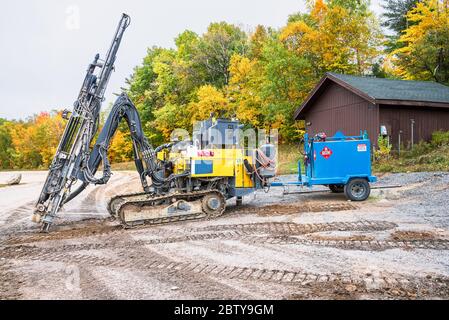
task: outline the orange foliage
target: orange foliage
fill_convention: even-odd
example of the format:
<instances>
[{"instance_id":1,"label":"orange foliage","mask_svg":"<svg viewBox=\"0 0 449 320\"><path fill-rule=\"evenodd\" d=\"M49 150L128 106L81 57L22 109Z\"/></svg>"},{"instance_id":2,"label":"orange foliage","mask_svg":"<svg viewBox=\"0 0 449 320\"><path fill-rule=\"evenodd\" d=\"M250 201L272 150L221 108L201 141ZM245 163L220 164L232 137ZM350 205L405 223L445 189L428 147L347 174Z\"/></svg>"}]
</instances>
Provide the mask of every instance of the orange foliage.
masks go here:
<instances>
[{"instance_id":1,"label":"orange foliage","mask_svg":"<svg viewBox=\"0 0 449 320\"><path fill-rule=\"evenodd\" d=\"M47 168L50 164L55 153L65 127L65 121L63 120L60 112L51 114L43 112L26 122L22 122L14 123L11 127L11 133L12 143L14 150L12 163L14 168Z\"/></svg>"}]
</instances>

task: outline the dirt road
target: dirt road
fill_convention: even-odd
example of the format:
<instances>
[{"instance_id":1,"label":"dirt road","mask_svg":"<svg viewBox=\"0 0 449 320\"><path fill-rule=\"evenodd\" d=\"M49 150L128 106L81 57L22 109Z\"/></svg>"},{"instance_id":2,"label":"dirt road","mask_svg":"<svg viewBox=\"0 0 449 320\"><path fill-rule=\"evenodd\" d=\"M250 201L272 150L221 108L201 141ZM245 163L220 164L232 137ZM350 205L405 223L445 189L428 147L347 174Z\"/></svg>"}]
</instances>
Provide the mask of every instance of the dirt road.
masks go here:
<instances>
[{"instance_id":1,"label":"dirt road","mask_svg":"<svg viewBox=\"0 0 449 320\"><path fill-rule=\"evenodd\" d=\"M139 191L139 183L135 173L117 172L107 186L93 186L67 206L60 215L52 232L40 235L37 228L30 220L33 204L38 195L45 172L24 172L22 185L0 188L0 299L293 299L374 299L406 299L449 298L449 173L396 174L380 178L380 184L403 184L402 188L374 190L369 201L362 203L347 202L343 195L324 193L282 195L284 190L278 189L245 198L243 207L236 208L230 201L228 213L216 220L178 223L174 225L125 230L109 218L106 208L107 201L113 194ZM1 178L8 174L0 173Z\"/></svg>"}]
</instances>

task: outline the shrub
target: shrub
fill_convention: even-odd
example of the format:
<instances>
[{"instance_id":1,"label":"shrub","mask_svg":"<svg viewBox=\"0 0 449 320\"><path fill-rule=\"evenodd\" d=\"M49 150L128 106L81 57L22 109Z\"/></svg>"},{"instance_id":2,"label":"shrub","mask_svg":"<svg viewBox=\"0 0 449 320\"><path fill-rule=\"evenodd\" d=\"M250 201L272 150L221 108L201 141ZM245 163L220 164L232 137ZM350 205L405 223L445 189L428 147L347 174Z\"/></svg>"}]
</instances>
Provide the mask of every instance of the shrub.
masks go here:
<instances>
[{"instance_id":1,"label":"shrub","mask_svg":"<svg viewBox=\"0 0 449 320\"><path fill-rule=\"evenodd\" d=\"M394 171L394 166L388 163L382 163L376 166L376 171L381 172L390 172Z\"/></svg>"},{"instance_id":2,"label":"shrub","mask_svg":"<svg viewBox=\"0 0 449 320\"><path fill-rule=\"evenodd\" d=\"M378 150L375 151L375 155L376 159L380 161L389 159L389 156L391 152L392 146L389 142L387 138L379 135L378 140Z\"/></svg>"},{"instance_id":3,"label":"shrub","mask_svg":"<svg viewBox=\"0 0 449 320\"><path fill-rule=\"evenodd\" d=\"M433 145L424 141L420 141L419 143L414 145L412 149L408 152L406 153L406 157L418 157L422 155L426 155L427 154L433 150Z\"/></svg>"},{"instance_id":4,"label":"shrub","mask_svg":"<svg viewBox=\"0 0 449 320\"><path fill-rule=\"evenodd\" d=\"M434 146L449 145L449 131L445 131L439 130L440 131L435 131L432 135L431 144Z\"/></svg>"}]
</instances>

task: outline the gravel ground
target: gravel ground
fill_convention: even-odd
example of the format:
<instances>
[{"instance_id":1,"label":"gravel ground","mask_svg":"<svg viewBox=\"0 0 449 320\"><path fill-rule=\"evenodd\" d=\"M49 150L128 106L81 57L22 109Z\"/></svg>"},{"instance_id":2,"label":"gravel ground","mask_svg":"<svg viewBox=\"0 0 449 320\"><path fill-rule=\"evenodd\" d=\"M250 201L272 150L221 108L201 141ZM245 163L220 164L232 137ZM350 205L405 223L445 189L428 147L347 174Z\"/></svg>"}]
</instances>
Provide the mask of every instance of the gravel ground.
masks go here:
<instances>
[{"instance_id":1,"label":"gravel ground","mask_svg":"<svg viewBox=\"0 0 449 320\"><path fill-rule=\"evenodd\" d=\"M42 172L23 172L22 185L0 188L0 299L294 299L449 299L449 213L447 202L449 195L449 173L421 173L391 174L380 177L373 187L398 185L402 187L387 189L373 189L370 199L362 203L348 202L343 195L330 193L324 188L317 188L320 192L297 194L310 189L292 188L285 190L273 187L267 195L262 191L244 198L244 206L236 208L230 200L227 213L218 219L125 230L109 217L106 208L107 201L115 194L139 191L139 181L134 172L117 172L107 186L91 186L61 212L51 233L42 235L30 220L31 212L46 173ZM7 179L10 173L1 172L0 181ZM295 176L285 176L280 179L291 180Z\"/></svg>"}]
</instances>

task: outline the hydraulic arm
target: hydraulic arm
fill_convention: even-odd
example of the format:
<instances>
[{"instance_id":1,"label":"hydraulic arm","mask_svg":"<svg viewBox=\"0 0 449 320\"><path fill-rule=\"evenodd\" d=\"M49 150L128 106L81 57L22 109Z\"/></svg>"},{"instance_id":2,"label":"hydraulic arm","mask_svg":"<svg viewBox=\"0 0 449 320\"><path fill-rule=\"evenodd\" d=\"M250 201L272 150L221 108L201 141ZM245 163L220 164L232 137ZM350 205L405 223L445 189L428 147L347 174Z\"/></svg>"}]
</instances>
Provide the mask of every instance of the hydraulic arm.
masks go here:
<instances>
[{"instance_id":1,"label":"hydraulic arm","mask_svg":"<svg viewBox=\"0 0 449 320\"><path fill-rule=\"evenodd\" d=\"M90 161L90 146L94 136L98 130L101 105L104 99L104 95L111 75L119 48L125 31L130 23L130 16L123 14L119 23L110 47L104 60L100 60L100 56L97 54L88 69L77 99L74 104L73 112L69 115L68 111L63 114L69 119L53 160L46 180L36 205L34 219L42 222L42 230L47 232L61 206L84 188L87 183L105 183L109 178L110 173L107 169L102 179L98 180L93 176L94 167L89 166L99 160L95 158ZM71 188L79 178L84 184L70 197ZM100 147L98 152L100 157L105 156ZM106 170L109 166L106 156L104 160Z\"/></svg>"}]
</instances>

